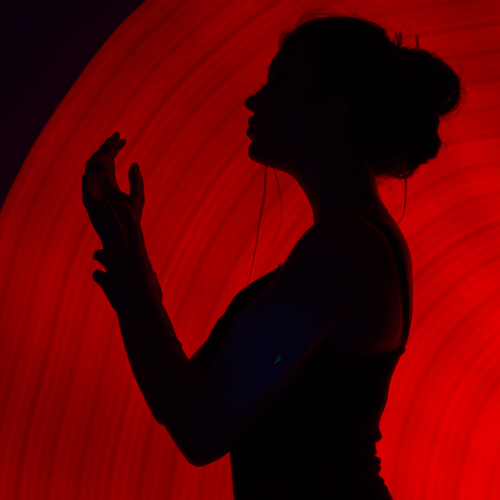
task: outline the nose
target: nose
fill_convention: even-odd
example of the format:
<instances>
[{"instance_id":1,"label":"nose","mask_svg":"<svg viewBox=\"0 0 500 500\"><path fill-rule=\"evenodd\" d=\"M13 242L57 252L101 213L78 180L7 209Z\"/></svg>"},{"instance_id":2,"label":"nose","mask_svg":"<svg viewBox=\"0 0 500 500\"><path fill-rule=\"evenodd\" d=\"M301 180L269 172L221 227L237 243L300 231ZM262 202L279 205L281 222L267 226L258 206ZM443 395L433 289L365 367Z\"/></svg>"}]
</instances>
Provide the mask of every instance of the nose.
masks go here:
<instances>
[{"instance_id":1,"label":"nose","mask_svg":"<svg viewBox=\"0 0 500 500\"><path fill-rule=\"evenodd\" d=\"M246 108L251 111L255 113L259 110L258 109L259 105L261 106L262 108L262 102L260 102L260 105L259 102L259 96L261 96L261 90L263 89L261 89L255 93L247 98L244 103ZM260 101L263 101L261 97Z\"/></svg>"},{"instance_id":2,"label":"nose","mask_svg":"<svg viewBox=\"0 0 500 500\"><path fill-rule=\"evenodd\" d=\"M254 94L250 96L245 100L245 107L249 110L255 112L255 109L252 108L252 106L254 99L255 94Z\"/></svg>"}]
</instances>

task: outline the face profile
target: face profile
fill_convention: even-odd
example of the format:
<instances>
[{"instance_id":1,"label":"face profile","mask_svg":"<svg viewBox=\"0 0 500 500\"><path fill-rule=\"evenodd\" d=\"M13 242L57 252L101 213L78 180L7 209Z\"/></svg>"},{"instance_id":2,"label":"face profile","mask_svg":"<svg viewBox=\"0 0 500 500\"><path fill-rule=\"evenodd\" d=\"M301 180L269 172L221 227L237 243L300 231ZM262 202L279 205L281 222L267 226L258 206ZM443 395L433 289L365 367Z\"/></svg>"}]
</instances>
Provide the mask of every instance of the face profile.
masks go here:
<instances>
[{"instance_id":1,"label":"face profile","mask_svg":"<svg viewBox=\"0 0 500 500\"><path fill-rule=\"evenodd\" d=\"M285 143L290 142L289 137L294 134L286 128L295 125L286 119L287 115L293 115L292 107L298 103L293 103L289 95L289 87L294 83L289 81L286 63L283 53L278 53L274 58L269 66L268 81L257 93L247 98L245 105L248 109L254 112L254 116L249 119L249 129L247 134L252 141L249 147L249 156L254 162L277 168L286 163L283 153L287 148Z\"/></svg>"},{"instance_id":2,"label":"face profile","mask_svg":"<svg viewBox=\"0 0 500 500\"><path fill-rule=\"evenodd\" d=\"M346 95L334 93L321 99L310 99L309 95L314 95L311 72L301 49L282 48L270 63L267 83L256 93L246 99L245 106L255 114L248 119L249 126L247 134L251 140L248 150L248 155L252 161L290 174L296 179L308 198L313 210L315 222L327 217L342 206L359 205L366 203L380 203L377 190L366 166L353 156L350 147L350 130L348 122L349 99Z\"/></svg>"},{"instance_id":3,"label":"face profile","mask_svg":"<svg viewBox=\"0 0 500 500\"><path fill-rule=\"evenodd\" d=\"M247 133L251 140L248 151L249 157L255 162L293 174L299 174L306 164L310 170L317 161L313 157L324 154L342 134L335 127L344 116L348 108L347 96L332 96L316 103L307 102L306 97L311 85L310 71L303 57L293 50L285 52L282 48L270 63L267 83L256 93L246 99L245 106L255 114L248 121L250 126Z\"/></svg>"}]
</instances>

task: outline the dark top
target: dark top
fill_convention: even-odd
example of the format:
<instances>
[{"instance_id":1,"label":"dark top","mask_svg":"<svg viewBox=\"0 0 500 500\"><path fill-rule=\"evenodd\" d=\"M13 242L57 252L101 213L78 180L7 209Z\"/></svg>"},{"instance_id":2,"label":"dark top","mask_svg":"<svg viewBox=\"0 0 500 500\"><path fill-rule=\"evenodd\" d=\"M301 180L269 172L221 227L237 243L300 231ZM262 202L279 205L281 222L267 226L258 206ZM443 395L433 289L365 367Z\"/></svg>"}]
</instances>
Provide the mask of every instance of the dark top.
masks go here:
<instances>
[{"instance_id":1,"label":"dark top","mask_svg":"<svg viewBox=\"0 0 500 500\"><path fill-rule=\"evenodd\" d=\"M325 341L319 345L293 377L244 430L230 451L234 496L235 500L327 499L350 500L392 500L391 496L380 475L380 460L376 455L376 442L381 439L379 422L386 404L391 377L400 357L404 352L410 328L408 286L403 257L391 229L382 221L363 214L387 235L396 259L403 297L403 344L396 351L374 356L363 356L341 352ZM255 281L236 295L223 316L219 319L206 343L202 363L202 370L205 374L213 362L218 347L231 327L232 322L251 300L275 277L278 268Z\"/></svg>"}]
</instances>

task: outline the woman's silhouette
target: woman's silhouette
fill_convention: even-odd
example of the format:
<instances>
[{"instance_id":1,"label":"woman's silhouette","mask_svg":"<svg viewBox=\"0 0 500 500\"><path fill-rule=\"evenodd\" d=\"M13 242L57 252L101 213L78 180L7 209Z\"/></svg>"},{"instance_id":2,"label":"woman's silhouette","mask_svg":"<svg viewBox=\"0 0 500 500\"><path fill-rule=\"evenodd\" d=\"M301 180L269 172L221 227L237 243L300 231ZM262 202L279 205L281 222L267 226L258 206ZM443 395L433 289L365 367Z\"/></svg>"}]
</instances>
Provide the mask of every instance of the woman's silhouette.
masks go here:
<instances>
[{"instance_id":1,"label":"woman's silhouette","mask_svg":"<svg viewBox=\"0 0 500 500\"><path fill-rule=\"evenodd\" d=\"M391 499L382 477L375 444L381 437L379 426L394 368L405 349L412 316L412 273L410 253L402 234L379 197L375 176L390 176L406 180L423 163L436 156L441 144L438 134L439 118L455 109L463 96L459 77L444 61L419 47L402 47L400 34L393 43L381 26L357 17L324 16L308 13L280 37L280 49L270 65L267 84L244 103L255 114L249 120L249 157L256 162L287 172L299 182L311 204L315 224L302 236L283 264L238 293L206 341L190 360L185 356L162 302L162 294L146 252L140 222L144 200L143 181L136 163L130 168L130 196L119 191L114 175L114 159L125 143L116 133L89 159L83 181L83 201L104 248L94 254L108 272L95 271L94 276L118 314L123 337L134 375L156 420L165 426L181 451L194 466L205 466L230 452L235 500L306 498Z\"/></svg>"}]
</instances>

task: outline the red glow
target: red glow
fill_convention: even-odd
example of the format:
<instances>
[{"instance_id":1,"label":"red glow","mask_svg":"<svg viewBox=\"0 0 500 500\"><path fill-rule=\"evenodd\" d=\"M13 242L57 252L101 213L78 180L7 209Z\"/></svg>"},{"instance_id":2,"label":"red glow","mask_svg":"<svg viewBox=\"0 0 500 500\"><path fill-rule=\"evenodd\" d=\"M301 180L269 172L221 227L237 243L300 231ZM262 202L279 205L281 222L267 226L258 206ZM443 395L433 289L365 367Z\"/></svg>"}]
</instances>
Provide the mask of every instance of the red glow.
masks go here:
<instances>
[{"instance_id":1,"label":"red glow","mask_svg":"<svg viewBox=\"0 0 500 500\"><path fill-rule=\"evenodd\" d=\"M118 130L128 143L117 159L117 177L122 190L128 191L127 169L136 160L145 180L146 200L142 224L151 260L162 285L165 305L187 355L191 356L206 338L234 295L246 285L252 258L262 193L264 167L249 160L245 99L257 90L275 52L280 31L307 9L329 6L315 1L267 2L251 1L148 1L123 22L86 68L40 134L13 185L0 214L0 280L3 284L0 311L0 384L1 410L0 498L8 500L171 499L232 498L229 456L201 469L190 466L164 429L155 423L134 380L123 347L116 315L91 275L98 266L91 256L101 246L81 202L80 184L86 160L109 135ZM433 50L463 73L469 101L456 119L440 127L445 146L437 159L424 166L408 181L408 205L401 226L411 249L414 269L414 313L408 348L396 369L381 426L383 438L378 447L384 478L395 500L447 500L496 499L500 490L500 476L496 473L500 443L500 263L500 140L499 2L494 0L432 2L427 0L399 2L362 0L354 12L391 29L420 35L420 47ZM278 227L280 205L274 175L270 176L252 281L282 263L295 243L313 221L308 201L293 178L279 171L284 217L273 253L268 256ZM381 185L383 197L397 221L403 209L403 183ZM342 0L333 6L338 12L353 13L351 3Z\"/></svg>"}]
</instances>

